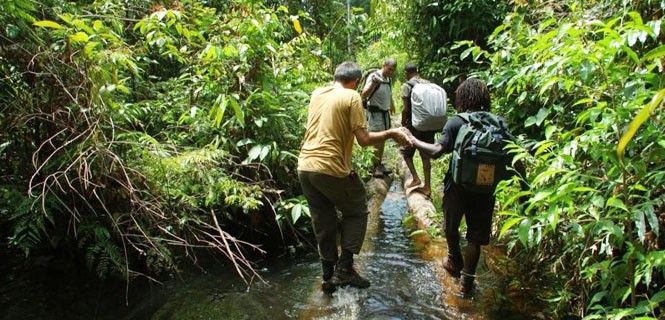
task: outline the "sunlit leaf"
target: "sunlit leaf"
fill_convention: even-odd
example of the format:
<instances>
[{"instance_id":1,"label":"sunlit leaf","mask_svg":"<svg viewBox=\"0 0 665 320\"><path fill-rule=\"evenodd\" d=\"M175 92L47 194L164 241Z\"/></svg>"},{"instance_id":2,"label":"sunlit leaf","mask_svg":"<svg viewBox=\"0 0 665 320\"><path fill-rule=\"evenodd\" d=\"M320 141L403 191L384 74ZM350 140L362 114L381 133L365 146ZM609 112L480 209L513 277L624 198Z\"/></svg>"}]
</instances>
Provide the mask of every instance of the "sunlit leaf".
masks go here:
<instances>
[{"instance_id":1,"label":"sunlit leaf","mask_svg":"<svg viewBox=\"0 0 665 320\"><path fill-rule=\"evenodd\" d=\"M302 212L302 207L300 204L296 204L291 210L291 214L292 222L295 224L301 216Z\"/></svg>"},{"instance_id":2,"label":"sunlit leaf","mask_svg":"<svg viewBox=\"0 0 665 320\"><path fill-rule=\"evenodd\" d=\"M295 29L298 34L301 34L303 30L302 29L300 22L297 17L292 17L292 21L294 29Z\"/></svg>"},{"instance_id":3,"label":"sunlit leaf","mask_svg":"<svg viewBox=\"0 0 665 320\"><path fill-rule=\"evenodd\" d=\"M499 238L500 238L512 227L524 219L523 217L513 217L515 218L508 219L503 225L500 231Z\"/></svg>"},{"instance_id":4,"label":"sunlit leaf","mask_svg":"<svg viewBox=\"0 0 665 320\"><path fill-rule=\"evenodd\" d=\"M86 33L82 32L76 32L75 34L70 36L69 39L73 42L86 42L89 40L89 36Z\"/></svg>"},{"instance_id":5,"label":"sunlit leaf","mask_svg":"<svg viewBox=\"0 0 665 320\"><path fill-rule=\"evenodd\" d=\"M644 212L640 210L635 210L633 216L633 221L635 224L636 229L638 236L638 238L643 244L645 240L646 227L646 224Z\"/></svg>"},{"instance_id":6,"label":"sunlit leaf","mask_svg":"<svg viewBox=\"0 0 665 320\"><path fill-rule=\"evenodd\" d=\"M264 146L263 147L260 154L259 158L260 160L264 160L269 153L271 149L272 148L268 145Z\"/></svg>"},{"instance_id":7,"label":"sunlit leaf","mask_svg":"<svg viewBox=\"0 0 665 320\"><path fill-rule=\"evenodd\" d=\"M40 21L34 22L33 25L40 27L56 29L63 29L63 26L53 21L49 20L42 20Z\"/></svg>"},{"instance_id":8,"label":"sunlit leaf","mask_svg":"<svg viewBox=\"0 0 665 320\"><path fill-rule=\"evenodd\" d=\"M632 139L641 125L646 121L655 110L659 105L660 107L662 101L665 96L665 89L661 89L652 99L651 102L642 108L641 110L631 122L628 127L628 128L619 141L616 150L619 160L623 162L625 151L627 145Z\"/></svg>"},{"instance_id":9,"label":"sunlit leaf","mask_svg":"<svg viewBox=\"0 0 665 320\"><path fill-rule=\"evenodd\" d=\"M532 224L529 218L523 219L519 225L518 230L518 236L520 241L523 245L528 247L529 243L529 234Z\"/></svg>"},{"instance_id":10,"label":"sunlit leaf","mask_svg":"<svg viewBox=\"0 0 665 320\"><path fill-rule=\"evenodd\" d=\"M647 53L642 57L641 61L652 60L659 59L665 56L665 45L662 45L652 50Z\"/></svg>"},{"instance_id":11,"label":"sunlit leaf","mask_svg":"<svg viewBox=\"0 0 665 320\"><path fill-rule=\"evenodd\" d=\"M612 197L612 198L607 199L606 206L610 207L614 207L622 210L627 212L629 210L628 209L622 200L616 197Z\"/></svg>"},{"instance_id":12,"label":"sunlit leaf","mask_svg":"<svg viewBox=\"0 0 665 320\"><path fill-rule=\"evenodd\" d=\"M248 153L248 161L250 162L258 158L260 155L262 148L262 146L260 145L254 145L256 146L252 147Z\"/></svg>"}]
</instances>

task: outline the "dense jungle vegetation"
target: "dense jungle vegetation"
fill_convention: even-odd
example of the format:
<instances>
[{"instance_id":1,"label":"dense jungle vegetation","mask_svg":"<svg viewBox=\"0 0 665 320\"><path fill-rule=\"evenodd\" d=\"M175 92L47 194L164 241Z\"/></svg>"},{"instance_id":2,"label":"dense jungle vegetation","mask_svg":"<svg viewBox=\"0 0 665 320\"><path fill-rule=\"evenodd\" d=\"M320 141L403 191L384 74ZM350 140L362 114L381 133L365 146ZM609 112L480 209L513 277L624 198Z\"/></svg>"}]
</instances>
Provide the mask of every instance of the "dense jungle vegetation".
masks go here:
<instances>
[{"instance_id":1,"label":"dense jungle vegetation","mask_svg":"<svg viewBox=\"0 0 665 320\"><path fill-rule=\"evenodd\" d=\"M213 254L225 258L241 277L253 277L253 262L266 254L281 254L294 247L312 251L307 205L299 193L295 170L309 95L316 86L331 80L330 70L341 61L354 58L367 68L378 66L386 56L396 57L400 66L409 60L420 63L423 75L443 85L451 97L461 78L480 77L489 83L495 111L505 117L520 141L510 148L527 165L529 190L520 192L516 179L499 186L499 209L495 217L494 243L504 244L516 264L515 283L534 289L546 304L549 317L575 316L590 319L660 319L665 313L665 127L663 120L665 35L662 29L665 0L623 0L355 1L350 13L342 2L274 0L153 1L95 0L68 2L60 0L7 0L0 2L0 163L0 258L28 265L38 257L51 256L51 263L76 263L98 276L130 280L139 276L158 277ZM370 162L368 150L357 150L356 166L365 173ZM446 159L435 162L436 181L441 181ZM526 194L528 202L516 201Z\"/></svg>"}]
</instances>

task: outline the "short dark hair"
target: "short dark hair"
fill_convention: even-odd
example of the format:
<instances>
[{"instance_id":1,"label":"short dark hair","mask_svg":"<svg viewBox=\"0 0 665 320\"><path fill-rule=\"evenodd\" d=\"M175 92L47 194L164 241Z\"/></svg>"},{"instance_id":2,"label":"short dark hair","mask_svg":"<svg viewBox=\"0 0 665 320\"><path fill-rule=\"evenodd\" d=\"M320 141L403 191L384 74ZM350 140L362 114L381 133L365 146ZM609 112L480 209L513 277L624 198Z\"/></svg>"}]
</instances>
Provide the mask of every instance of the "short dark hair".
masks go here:
<instances>
[{"instance_id":1,"label":"short dark hair","mask_svg":"<svg viewBox=\"0 0 665 320\"><path fill-rule=\"evenodd\" d=\"M418 73L418 68L416 64L412 62L410 62L406 64L404 68L404 71L409 74L414 74Z\"/></svg>"},{"instance_id":2,"label":"short dark hair","mask_svg":"<svg viewBox=\"0 0 665 320\"><path fill-rule=\"evenodd\" d=\"M472 111L490 111L491 100L488 87L483 80L472 78L464 81L457 89L455 93L456 95L455 102L457 110L461 112Z\"/></svg>"},{"instance_id":3,"label":"short dark hair","mask_svg":"<svg viewBox=\"0 0 665 320\"><path fill-rule=\"evenodd\" d=\"M346 83L356 80L360 79L362 76L362 72L359 66L355 62L347 61L337 66L335 70L334 76L334 80L339 82Z\"/></svg>"}]
</instances>

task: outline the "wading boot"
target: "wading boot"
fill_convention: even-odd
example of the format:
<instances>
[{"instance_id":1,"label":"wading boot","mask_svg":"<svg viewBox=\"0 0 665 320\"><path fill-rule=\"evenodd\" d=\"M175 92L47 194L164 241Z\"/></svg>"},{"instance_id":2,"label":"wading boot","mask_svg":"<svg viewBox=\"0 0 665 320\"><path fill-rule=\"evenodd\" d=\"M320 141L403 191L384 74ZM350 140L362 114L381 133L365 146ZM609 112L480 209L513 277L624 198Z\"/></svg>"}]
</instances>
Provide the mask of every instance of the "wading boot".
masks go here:
<instances>
[{"instance_id":1,"label":"wading boot","mask_svg":"<svg viewBox=\"0 0 665 320\"><path fill-rule=\"evenodd\" d=\"M333 277L333 281L336 286L349 286L359 288L368 288L370 285L370 281L363 277L359 275L353 266L343 267L338 265L336 269Z\"/></svg>"},{"instance_id":2,"label":"wading boot","mask_svg":"<svg viewBox=\"0 0 665 320\"><path fill-rule=\"evenodd\" d=\"M467 274L466 272L462 272L461 275L461 293L464 299L472 297L474 292L475 286L474 279L475 281L475 275L471 274Z\"/></svg>"},{"instance_id":3,"label":"wading boot","mask_svg":"<svg viewBox=\"0 0 665 320\"><path fill-rule=\"evenodd\" d=\"M461 273L461 293L464 298L469 298L473 295L475 275L480 255L480 245L472 243L468 243L465 249L463 263L464 267Z\"/></svg>"},{"instance_id":4,"label":"wading boot","mask_svg":"<svg viewBox=\"0 0 665 320\"><path fill-rule=\"evenodd\" d=\"M449 275L455 278L459 278L461 274L462 265L463 265L462 257L458 255L457 256L449 253L449 255L448 256L444 258L442 265Z\"/></svg>"},{"instance_id":5,"label":"wading boot","mask_svg":"<svg viewBox=\"0 0 665 320\"><path fill-rule=\"evenodd\" d=\"M333 279L335 263L333 262L322 260L323 279L321 284L321 288L324 293L328 294L332 294L336 289Z\"/></svg>"}]
</instances>

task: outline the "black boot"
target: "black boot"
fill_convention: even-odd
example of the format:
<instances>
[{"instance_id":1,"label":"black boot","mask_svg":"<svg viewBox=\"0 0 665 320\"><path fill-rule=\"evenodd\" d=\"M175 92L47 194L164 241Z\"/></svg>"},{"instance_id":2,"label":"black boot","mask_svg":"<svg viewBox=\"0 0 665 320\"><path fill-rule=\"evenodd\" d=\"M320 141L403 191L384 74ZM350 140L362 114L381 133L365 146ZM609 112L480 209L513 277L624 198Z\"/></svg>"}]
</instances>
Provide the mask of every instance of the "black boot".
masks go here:
<instances>
[{"instance_id":1,"label":"black boot","mask_svg":"<svg viewBox=\"0 0 665 320\"><path fill-rule=\"evenodd\" d=\"M455 255L450 253L450 250L448 256L444 258L443 263L443 268L447 271L449 275L455 278L459 278L461 274L462 264L463 266L463 261L461 255Z\"/></svg>"},{"instance_id":2,"label":"black boot","mask_svg":"<svg viewBox=\"0 0 665 320\"><path fill-rule=\"evenodd\" d=\"M466 272L462 271L461 274L461 293L464 298L470 298L473 294L475 287L475 275L471 274L467 274Z\"/></svg>"},{"instance_id":3,"label":"black boot","mask_svg":"<svg viewBox=\"0 0 665 320\"><path fill-rule=\"evenodd\" d=\"M353 266L353 255L350 251L342 250L342 253L336 267L333 278L333 281L336 286L350 286L358 288L366 288L370 286L370 281L363 277L359 275Z\"/></svg>"},{"instance_id":4,"label":"black boot","mask_svg":"<svg viewBox=\"0 0 665 320\"><path fill-rule=\"evenodd\" d=\"M453 241L448 241L448 255L443 261L443 268L447 271L449 275L455 278L460 278L460 272L463 267L463 259L460 251L461 251L459 247L459 243L453 243Z\"/></svg>"},{"instance_id":5,"label":"black boot","mask_svg":"<svg viewBox=\"0 0 665 320\"><path fill-rule=\"evenodd\" d=\"M475 286L474 282L475 280L475 274L480 255L480 245L469 243L465 249L464 258L464 267L461 273L461 286L462 284L461 293L466 298L472 297Z\"/></svg>"},{"instance_id":6,"label":"black boot","mask_svg":"<svg viewBox=\"0 0 665 320\"><path fill-rule=\"evenodd\" d=\"M322 291L327 294L332 294L336 290L336 286L332 280L334 274L335 262L331 261L321 260L323 275L323 280L321 286Z\"/></svg>"}]
</instances>

